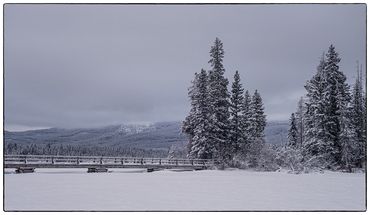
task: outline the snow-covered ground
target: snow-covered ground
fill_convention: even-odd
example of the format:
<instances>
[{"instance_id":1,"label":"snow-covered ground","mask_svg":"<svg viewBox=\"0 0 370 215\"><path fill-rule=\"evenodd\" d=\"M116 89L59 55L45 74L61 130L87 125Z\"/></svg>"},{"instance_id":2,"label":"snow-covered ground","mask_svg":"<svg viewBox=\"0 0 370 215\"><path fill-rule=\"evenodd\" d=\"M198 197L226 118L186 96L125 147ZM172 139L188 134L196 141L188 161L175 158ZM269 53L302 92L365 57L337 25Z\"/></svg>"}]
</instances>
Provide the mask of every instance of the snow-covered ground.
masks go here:
<instances>
[{"instance_id":1,"label":"snow-covered ground","mask_svg":"<svg viewBox=\"0 0 370 215\"><path fill-rule=\"evenodd\" d=\"M109 173L86 173L86 169L36 169L36 173L14 174L14 169L5 169L5 197L5 210L75 210L106 211L113 210L117 211L156 210L189 210L193 211L210 210L241 210L245 211L254 210L365 210L365 174L361 173L352 174L331 172L304 174L297 175L279 172L256 172L237 170L220 171L214 170L179 172L169 170L147 173L145 169L116 169Z\"/></svg>"}]
</instances>

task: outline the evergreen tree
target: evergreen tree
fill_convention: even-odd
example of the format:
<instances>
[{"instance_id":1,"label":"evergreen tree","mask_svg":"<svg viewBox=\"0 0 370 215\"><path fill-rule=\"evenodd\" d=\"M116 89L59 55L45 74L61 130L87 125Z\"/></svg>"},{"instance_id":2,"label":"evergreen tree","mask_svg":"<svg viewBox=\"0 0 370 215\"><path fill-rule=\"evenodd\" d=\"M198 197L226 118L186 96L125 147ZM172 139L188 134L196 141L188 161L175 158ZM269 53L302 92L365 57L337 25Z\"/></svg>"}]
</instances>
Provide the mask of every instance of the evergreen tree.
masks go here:
<instances>
[{"instance_id":1,"label":"evergreen tree","mask_svg":"<svg viewBox=\"0 0 370 215\"><path fill-rule=\"evenodd\" d=\"M304 115L306 111L306 110L303 97L301 97L298 102L298 105L297 110L295 114L295 116L297 124L296 123L297 129L297 143L298 147L302 148L304 141L304 133L305 129L304 124Z\"/></svg>"},{"instance_id":2,"label":"evergreen tree","mask_svg":"<svg viewBox=\"0 0 370 215\"><path fill-rule=\"evenodd\" d=\"M308 160L313 156L320 157L325 161L325 157L324 153L326 145L324 137L325 130L324 129L324 117L325 113L324 92L325 83L324 68L326 63L323 55L317 68L317 73L313 76L311 80L307 81L305 88L307 91L306 98L307 96L306 111L304 117L304 125L305 129L304 134L304 149L303 153L306 160Z\"/></svg>"},{"instance_id":3,"label":"evergreen tree","mask_svg":"<svg viewBox=\"0 0 370 215\"><path fill-rule=\"evenodd\" d=\"M322 161L320 165L326 165L322 167L335 167L343 166L343 161L349 159L343 159L343 147L347 147L350 141L352 141L351 127L348 123L350 118L349 109L350 96L349 91L349 86L346 82L346 77L339 69L338 63L341 61L333 45L331 45L326 56L325 60L322 58L317 72L311 80L307 82L306 86L308 102L307 103L307 110L305 116L305 135L304 146L306 159L313 156Z\"/></svg>"},{"instance_id":4,"label":"evergreen tree","mask_svg":"<svg viewBox=\"0 0 370 215\"><path fill-rule=\"evenodd\" d=\"M346 77L339 69L338 63L342 60L338 57L338 53L335 51L335 47L331 45L326 56L326 63L324 68L324 72L326 75L326 82L324 98L326 103L325 120L325 125L324 129L327 130L325 139L328 145L327 149L328 149L327 153L330 153L335 165L341 165L342 163L341 154L342 156L342 145L346 140L351 138L344 135L350 135L346 132L345 132L349 116L348 109L350 99L349 86L346 82Z\"/></svg>"},{"instance_id":5,"label":"evergreen tree","mask_svg":"<svg viewBox=\"0 0 370 215\"><path fill-rule=\"evenodd\" d=\"M210 54L211 58L209 61L211 65L211 69L209 72L208 95L209 101L208 101L210 117L210 123L209 121L210 131L210 136L209 140L212 145L216 147L216 152L212 157L217 159L222 163L226 163L231 157L231 150L232 148L229 139L229 100L228 102L229 97L228 88L227 90L228 80L224 76L225 70L223 64L224 51L222 42L216 37L214 44L211 48Z\"/></svg>"},{"instance_id":6,"label":"evergreen tree","mask_svg":"<svg viewBox=\"0 0 370 215\"><path fill-rule=\"evenodd\" d=\"M256 89L255 92L252 98L251 105L251 129L252 133L251 135L255 138L259 139L263 139L264 137L264 131L266 124L266 116L264 113L264 109L262 99L260 95Z\"/></svg>"},{"instance_id":7,"label":"evergreen tree","mask_svg":"<svg viewBox=\"0 0 370 215\"><path fill-rule=\"evenodd\" d=\"M209 120L209 113L207 97L208 95L208 91L207 87L208 79L206 71L202 69L200 74L196 74L192 86L189 90L189 96L191 100L191 109L190 113L186 118L183 124L183 132L189 134L188 153L188 157L195 158L211 158L214 151L214 147L210 144L208 140L209 136L208 130Z\"/></svg>"},{"instance_id":8,"label":"evergreen tree","mask_svg":"<svg viewBox=\"0 0 370 215\"><path fill-rule=\"evenodd\" d=\"M344 117L342 123L343 123L341 128L340 139L340 147L341 152L340 157L342 166L348 170L350 172L352 172L352 168L355 167L357 161L359 157L360 151L359 147L359 143L357 140L353 123L351 123L351 118L347 117ZM347 109L348 112L351 109ZM348 115L350 115L349 112Z\"/></svg>"},{"instance_id":9,"label":"evergreen tree","mask_svg":"<svg viewBox=\"0 0 370 215\"><path fill-rule=\"evenodd\" d=\"M297 148L298 146L298 132L296 118L294 113L292 113L291 116L290 121L290 125L288 135L288 146L293 148Z\"/></svg>"},{"instance_id":10,"label":"evergreen tree","mask_svg":"<svg viewBox=\"0 0 370 215\"><path fill-rule=\"evenodd\" d=\"M195 117L197 105L196 101L195 96L197 92L197 85L199 81L199 74L195 72L195 76L191 83L192 85L188 89L188 96L190 100L191 108L189 113L186 117L182 124L182 132L188 135L189 142L188 142L187 146L188 156L192 146L192 139L194 135L194 131L196 126L195 121Z\"/></svg>"},{"instance_id":11,"label":"evergreen tree","mask_svg":"<svg viewBox=\"0 0 370 215\"><path fill-rule=\"evenodd\" d=\"M366 158L366 106L366 102L362 85L363 85L360 71L357 66L357 76L355 84L352 92L351 107L351 123L353 127L354 131L354 138L357 142L357 146L358 156L356 161L355 161L357 166L361 166L365 162Z\"/></svg>"},{"instance_id":12,"label":"evergreen tree","mask_svg":"<svg viewBox=\"0 0 370 215\"><path fill-rule=\"evenodd\" d=\"M233 154L235 154L239 151L243 141L242 115L243 103L243 91L242 85L240 82L240 77L238 72L237 70L234 76L234 81L232 84L231 96L230 101L230 113L231 117L230 122L230 137L231 143L233 146Z\"/></svg>"},{"instance_id":13,"label":"evergreen tree","mask_svg":"<svg viewBox=\"0 0 370 215\"><path fill-rule=\"evenodd\" d=\"M197 92L194 99L196 104L195 118L195 122L196 126L194 130L194 135L192 139L192 146L190 152L190 157L193 157L203 159L208 159L212 158L212 157L215 152L215 147L209 141L209 113L208 100L207 98L208 94L207 83L208 83L207 79L207 75L206 71L202 69L201 73L199 74L199 78L196 86Z\"/></svg>"},{"instance_id":14,"label":"evergreen tree","mask_svg":"<svg viewBox=\"0 0 370 215\"><path fill-rule=\"evenodd\" d=\"M241 127L243 138L242 136L243 140L239 147L240 151L242 157L245 157L247 155L249 146L252 141L252 128L251 119L252 117L251 98L249 94L248 90L246 90L244 97L242 108L242 116Z\"/></svg>"},{"instance_id":15,"label":"evergreen tree","mask_svg":"<svg viewBox=\"0 0 370 215\"><path fill-rule=\"evenodd\" d=\"M258 160L260 156L261 151L264 145L264 131L266 124L266 117L264 114L264 109L261 96L260 95L257 90L256 90L252 98L251 105L250 131L251 141L249 146L250 160L250 165L255 168L258 164Z\"/></svg>"}]
</instances>

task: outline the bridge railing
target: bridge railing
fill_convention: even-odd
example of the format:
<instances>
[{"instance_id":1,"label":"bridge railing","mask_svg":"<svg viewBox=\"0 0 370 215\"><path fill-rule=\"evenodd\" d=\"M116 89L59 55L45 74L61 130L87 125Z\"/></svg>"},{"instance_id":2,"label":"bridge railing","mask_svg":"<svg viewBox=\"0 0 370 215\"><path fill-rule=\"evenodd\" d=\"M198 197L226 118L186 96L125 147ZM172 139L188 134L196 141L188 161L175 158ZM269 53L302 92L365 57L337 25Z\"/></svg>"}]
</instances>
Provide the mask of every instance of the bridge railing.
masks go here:
<instances>
[{"instance_id":1,"label":"bridge railing","mask_svg":"<svg viewBox=\"0 0 370 215\"><path fill-rule=\"evenodd\" d=\"M131 157L115 157L93 156L72 156L50 155L5 155L4 160L5 164L69 164L73 165L86 164L102 164L125 165L156 165L179 166L211 166L215 165L214 160L208 159L181 159L159 158L153 158Z\"/></svg>"}]
</instances>

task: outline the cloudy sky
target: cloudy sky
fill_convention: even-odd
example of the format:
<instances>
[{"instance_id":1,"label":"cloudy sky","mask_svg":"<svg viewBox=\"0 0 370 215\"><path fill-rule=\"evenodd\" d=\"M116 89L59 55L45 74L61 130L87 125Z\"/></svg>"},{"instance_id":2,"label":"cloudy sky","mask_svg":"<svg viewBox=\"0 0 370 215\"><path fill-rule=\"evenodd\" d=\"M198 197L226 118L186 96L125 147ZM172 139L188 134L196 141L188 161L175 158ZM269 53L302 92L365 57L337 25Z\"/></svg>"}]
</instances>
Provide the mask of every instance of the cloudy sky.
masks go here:
<instances>
[{"instance_id":1,"label":"cloudy sky","mask_svg":"<svg viewBox=\"0 0 370 215\"><path fill-rule=\"evenodd\" d=\"M189 110L187 90L195 72L199 72L201 68L209 69L209 49L217 36L224 42L226 75L231 82L235 69L240 72L244 88L250 91L259 90L263 99L268 120L287 120L291 112L295 111L298 98L305 93L303 85L314 73L320 57L330 44L334 44L342 59L339 67L348 77L348 82L352 84L356 74L356 59L365 67L366 35L366 5L343 5L161 5L24 5L6 4L4 13L5 111L5 130L21 130L52 127L92 127L124 123L138 123L183 120Z\"/></svg>"}]
</instances>

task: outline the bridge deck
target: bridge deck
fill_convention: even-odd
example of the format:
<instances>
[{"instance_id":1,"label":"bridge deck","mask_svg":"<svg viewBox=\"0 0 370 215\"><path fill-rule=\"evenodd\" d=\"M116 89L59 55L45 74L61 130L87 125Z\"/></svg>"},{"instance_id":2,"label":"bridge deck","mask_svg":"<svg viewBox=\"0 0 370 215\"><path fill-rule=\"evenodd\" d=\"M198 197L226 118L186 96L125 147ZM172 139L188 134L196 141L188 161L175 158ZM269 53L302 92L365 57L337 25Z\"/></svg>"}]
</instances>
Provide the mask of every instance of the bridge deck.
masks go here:
<instances>
[{"instance_id":1,"label":"bridge deck","mask_svg":"<svg viewBox=\"0 0 370 215\"><path fill-rule=\"evenodd\" d=\"M206 159L179 159L157 158L148 158L126 157L109 157L87 156L56 156L34 155L4 155L4 168L18 168L22 167L43 168L95 168L99 167L108 168L170 168L193 169L206 169L214 165L214 161Z\"/></svg>"}]
</instances>

